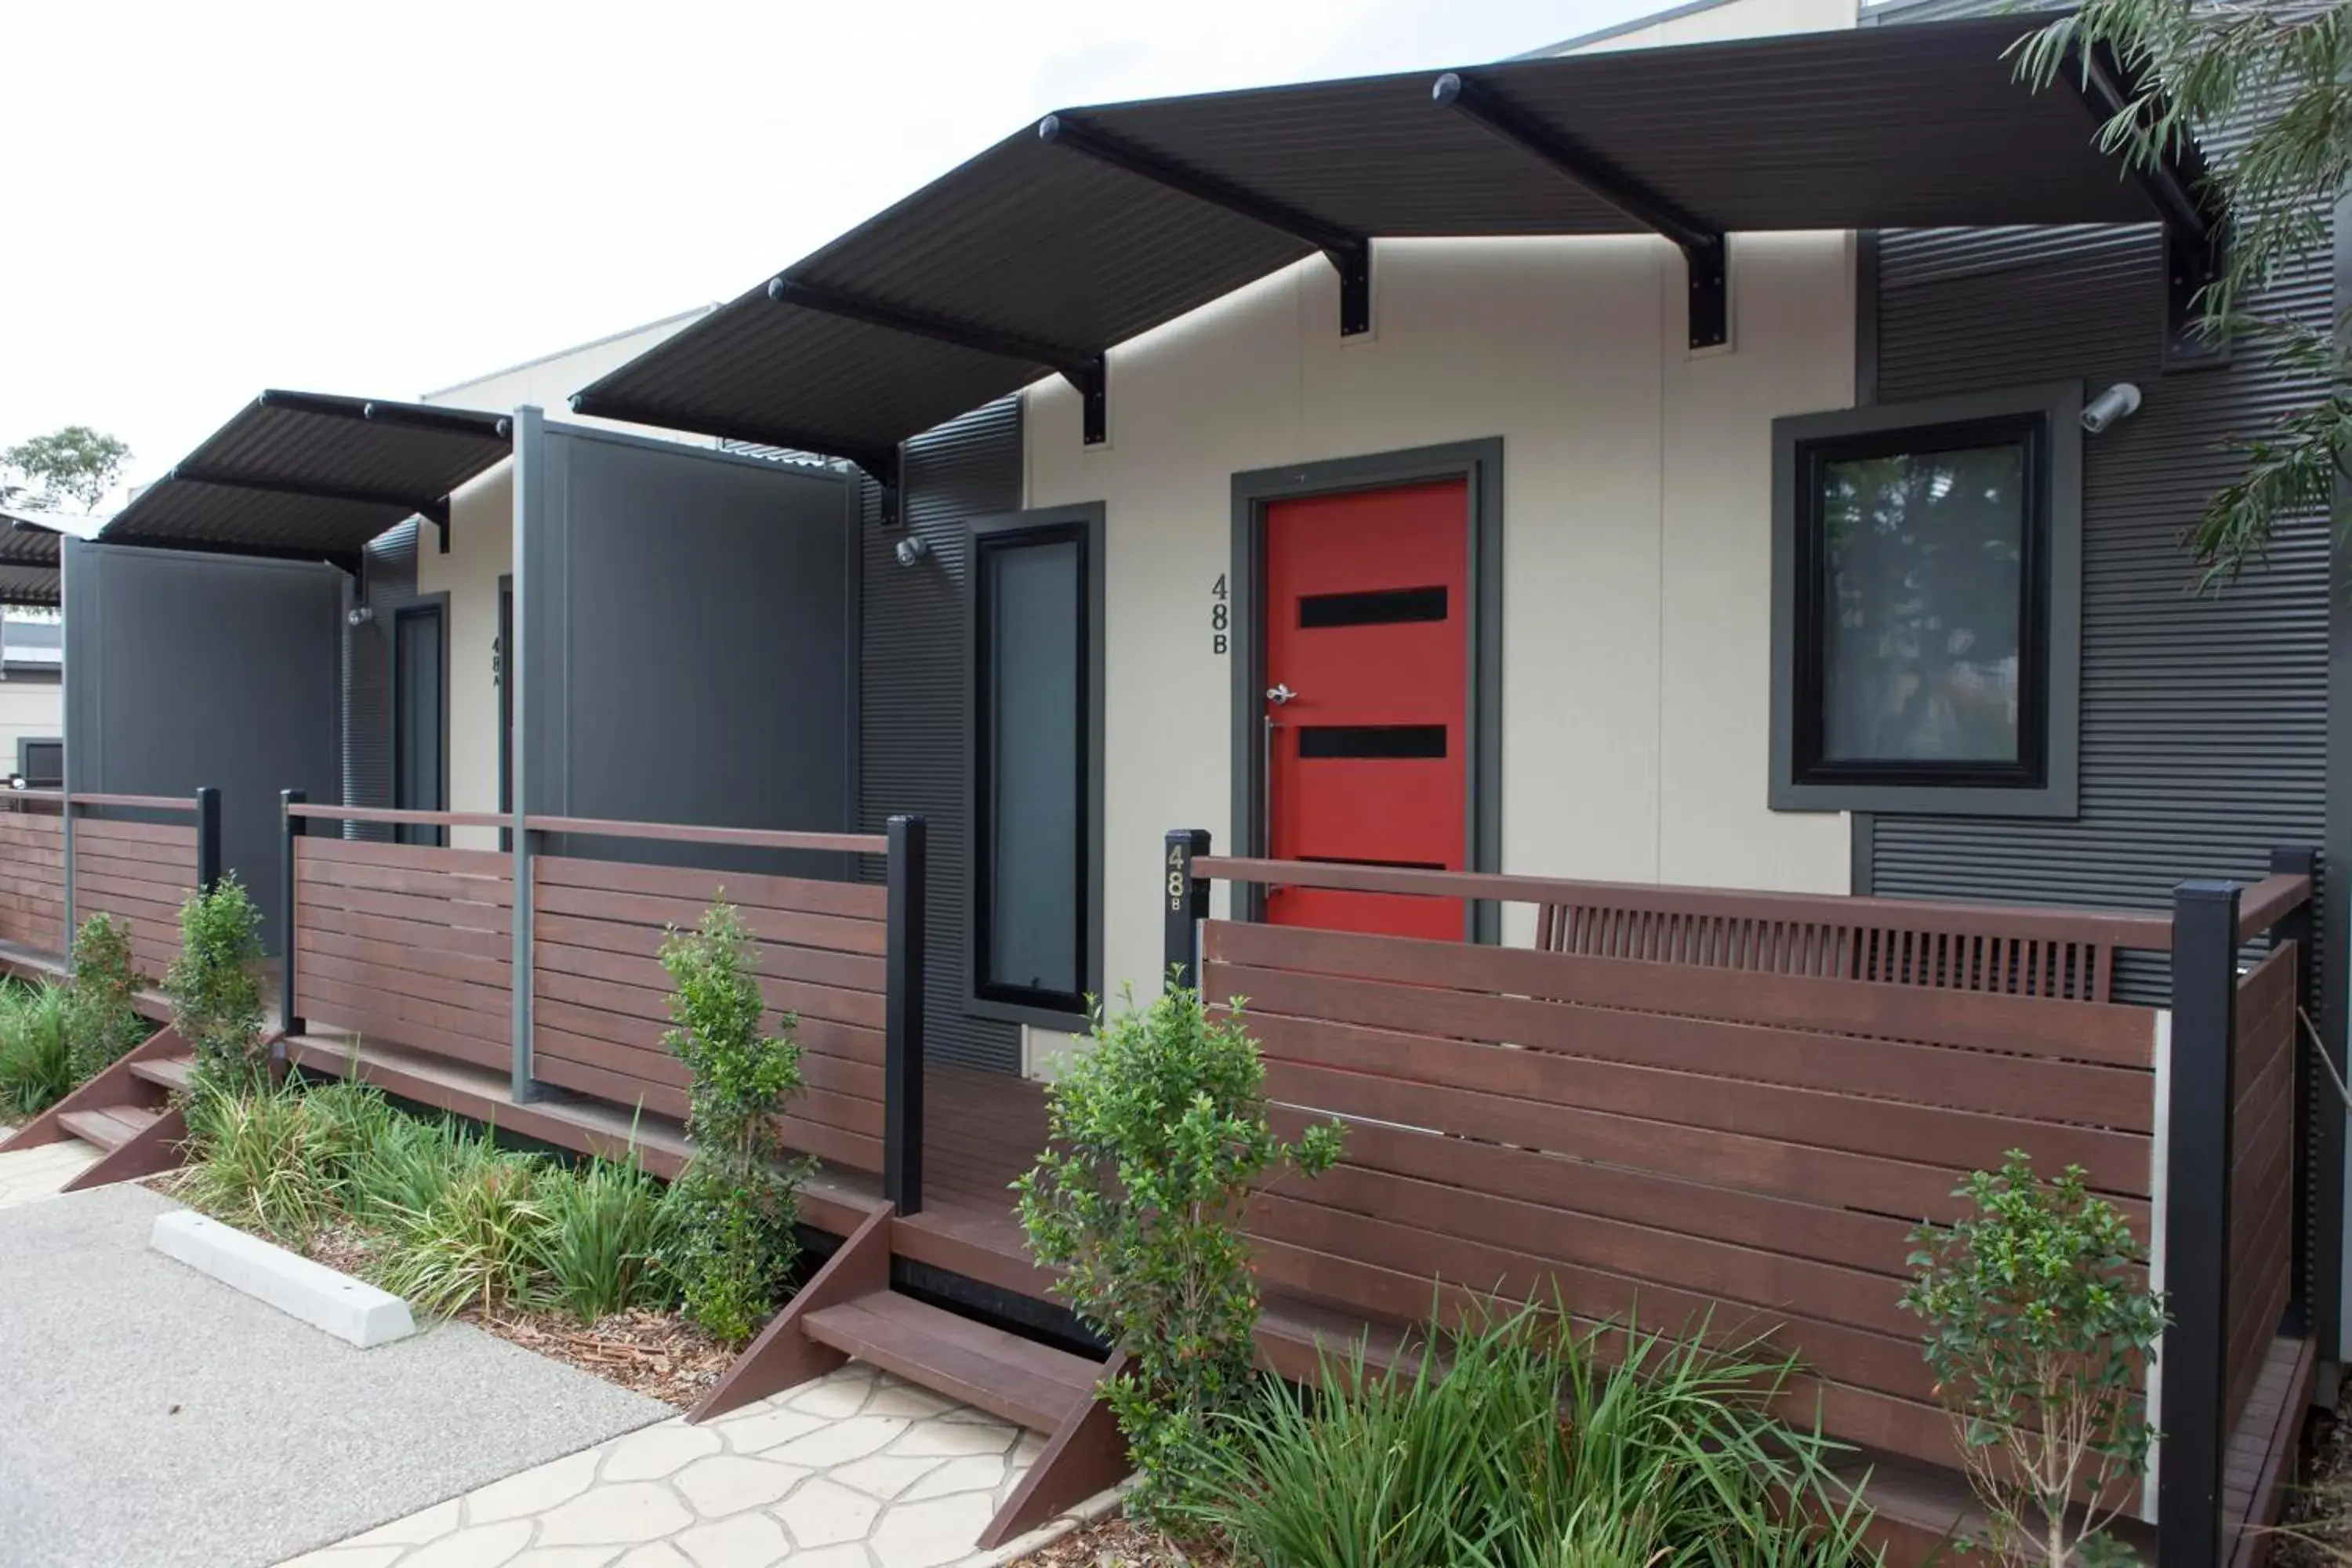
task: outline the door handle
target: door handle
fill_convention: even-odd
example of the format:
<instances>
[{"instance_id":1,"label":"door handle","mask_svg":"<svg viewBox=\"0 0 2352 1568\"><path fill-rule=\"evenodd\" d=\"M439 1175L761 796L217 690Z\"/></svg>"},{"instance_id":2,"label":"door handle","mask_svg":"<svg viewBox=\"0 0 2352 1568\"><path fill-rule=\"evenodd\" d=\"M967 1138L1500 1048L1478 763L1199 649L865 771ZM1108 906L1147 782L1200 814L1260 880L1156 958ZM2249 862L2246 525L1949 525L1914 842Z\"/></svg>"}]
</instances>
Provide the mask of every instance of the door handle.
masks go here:
<instances>
[{"instance_id":1,"label":"door handle","mask_svg":"<svg viewBox=\"0 0 2352 1568\"><path fill-rule=\"evenodd\" d=\"M1298 694L1281 682L1266 689L1265 700L1278 706L1286 705L1296 699Z\"/></svg>"}]
</instances>

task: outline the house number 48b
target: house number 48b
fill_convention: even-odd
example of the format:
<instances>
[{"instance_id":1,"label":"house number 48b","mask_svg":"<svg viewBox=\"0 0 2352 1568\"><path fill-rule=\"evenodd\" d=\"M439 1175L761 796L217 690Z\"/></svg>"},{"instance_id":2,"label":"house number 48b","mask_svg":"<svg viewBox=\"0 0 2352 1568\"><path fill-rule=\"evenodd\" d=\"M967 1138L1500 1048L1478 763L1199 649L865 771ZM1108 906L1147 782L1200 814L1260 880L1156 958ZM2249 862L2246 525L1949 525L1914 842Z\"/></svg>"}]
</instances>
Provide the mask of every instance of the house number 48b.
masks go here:
<instances>
[{"instance_id":1,"label":"house number 48b","mask_svg":"<svg viewBox=\"0 0 2352 1568\"><path fill-rule=\"evenodd\" d=\"M1231 613L1227 576L1221 573L1213 584L1210 619L1213 655L1224 656L1230 651L1230 618Z\"/></svg>"}]
</instances>

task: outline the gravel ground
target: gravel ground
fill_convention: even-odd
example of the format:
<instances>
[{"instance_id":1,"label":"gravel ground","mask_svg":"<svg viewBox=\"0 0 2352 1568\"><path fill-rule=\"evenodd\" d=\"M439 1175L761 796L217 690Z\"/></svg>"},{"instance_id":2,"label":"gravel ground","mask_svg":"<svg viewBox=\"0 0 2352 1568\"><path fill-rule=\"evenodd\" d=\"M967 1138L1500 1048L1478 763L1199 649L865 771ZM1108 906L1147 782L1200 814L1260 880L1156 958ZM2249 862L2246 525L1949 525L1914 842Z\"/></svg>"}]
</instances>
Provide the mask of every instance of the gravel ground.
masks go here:
<instances>
[{"instance_id":1,"label":"gravel ground","mask_svg":"<svg viewBox=\"0 0 2352 1568\"><path fill-rule=\"evenodd\" d=\"M0 1562L13 1568L259 1568L668 1415L667 1407L458 1323L438 1325L410 1340L362 1352L147 1249L153 1215L179 1205L141 1187L124 1184L0 1212Z\"/></svg>"}]
</instances>

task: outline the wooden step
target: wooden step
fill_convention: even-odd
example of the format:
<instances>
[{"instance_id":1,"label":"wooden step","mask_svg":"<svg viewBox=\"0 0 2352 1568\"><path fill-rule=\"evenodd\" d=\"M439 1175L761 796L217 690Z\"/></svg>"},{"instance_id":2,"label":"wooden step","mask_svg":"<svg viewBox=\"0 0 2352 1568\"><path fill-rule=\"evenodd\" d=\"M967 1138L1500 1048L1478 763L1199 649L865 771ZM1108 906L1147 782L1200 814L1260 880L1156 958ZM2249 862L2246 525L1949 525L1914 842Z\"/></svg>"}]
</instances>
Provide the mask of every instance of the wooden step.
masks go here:
<instances>
[{"instance_id":1,"label":"wooden step","mask_svg":"<svg viewBox=\"0 0 2352 1568\"><path fill-rule=\"evenodd\" d=\"M186 1090L194 1065L193 1057L180 1056L135 1060L129 1065L133 1076L172 1090Z\"/></svg>"},{"instance_id":2,"label":"wooden step","mask_svg":"<svg viewBox=\"0 0 2352 1568\"><path fill-rule=\"evenodd\" d=\"M1039 1432L1051 1433L1083 1402L1090 1399L1103 1365L930 1306L898 1292L885 1289L807 1314L800 1322L808 1337L919 1384Z\"/></svg>"},{"instance_id":3,"label":"wooden step","mask_svg":"<svg viewBox=\"0 0 2352 1568\"><path fill-rule=\"evenodd\" d=\"M156 1109L124 1105L66 1112L58 1118L58 1125L86 1142L108 1151L117 1149L157 1121L162 1112Z\"/></svg>"}]
</instances>

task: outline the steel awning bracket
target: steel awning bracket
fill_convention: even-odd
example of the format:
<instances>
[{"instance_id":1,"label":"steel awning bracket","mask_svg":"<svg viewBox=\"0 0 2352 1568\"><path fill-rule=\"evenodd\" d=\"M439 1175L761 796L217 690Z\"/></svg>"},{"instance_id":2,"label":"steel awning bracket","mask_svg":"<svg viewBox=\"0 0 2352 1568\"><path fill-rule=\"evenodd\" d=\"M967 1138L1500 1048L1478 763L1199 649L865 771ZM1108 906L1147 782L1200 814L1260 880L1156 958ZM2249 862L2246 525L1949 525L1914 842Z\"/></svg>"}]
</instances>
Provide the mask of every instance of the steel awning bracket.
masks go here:
<instances>
[{"instance_id":1,"label":"steel awning bracket","mask_svg":"<svg viewBox=\"0 0 2352 1568\"><path fill-rule=\"evenodd\" d=\"M1107 442L1107 355L1094 355L1084 366L1064 369L1061 373L1079 394L1082 414L1082 441L1085 446L1098 446Z\"/></svg>"},{"instance_id":2,"label":"steel awning bracket","mask_svg":"<svg viewBox=\"0 0 2352 1568\"><path fill-rule=\"evenodd\" d=\"M841 455L863 472L877 487L880 526L886 529L900 526L903 512L901 449L893 446L886 450L864 450Z\"/></svg>"},{"instance_id":3,"label":"steel awning bracket","mask_svg":"<svg viewBox=\"0 0 2352 1568\"><path fill-rule=\"evenodd\" d=\"M436 532L436 554L446 555L450 552L451 505L448 497L445 497L418 510L419 513L433 524Z\"/></svg>"},{"instance_id":4,"label":"steel awning bracket","mask_svg":"<svg viewBox=\"0 0 2352 1568\"><path fill-rule=\"evenodd\" d=\"M2159 215L2165 238L2165 279L2163 364L2166 370L2206 368L2229 363L2231 345L2227 334L2215 335L2204 331L2199 297L2224 270L2227 254L2227 220L2213 204L2202 159L2191 144L2170 152L2152 169L2134 161L2127 171ZM2075 91L2096 124L2104 126L2126 110L2136 99L2126 71L2110 48L2103 44L2087 53L2071 47L2059 74Z\"/></svg>"},{"instance_id":5,"label":"steel awning bracket","mask_svg":"<svg viewBox=\"0 0 2352 1568\"><path fill-rule=\"evenodd\" d=\"M1462 73L1447 71L1436 79L1432 89L1432 102L1452 110L1549 168L1574 185L1645 227L1674 242L1685 254L1688 284L1688 342L1693 350L1720 347L1729 341L1727 237L1723 230L1685 211Z\"/></svg>"},{"instance_id":6,"label":"steel awning bracket","mask_svg":"<svg viewBox=\"0 0 2352 1568\"><path fill-rule=\"evenodd\" d=\"M1340 335L1356 336L1370 331L1371 237L1345 228L1199 170L1174 162L1136 146L1065 112L1045 116L1037 126L1040 140L1119 169L1205 205L1239 216L1321 249L1338 269L1341 284Z\"/></svg>"},{"instance_id":7,"label":"steel awning bracket","mask_svg":"<svg viewBox=\"0 0 2352 1568\"><path fill-rule=\"evenodd\" d=\"M820 285L781 276L772 279L765 290L771 300L856 321L887 331L941 342L985 354L1045 366L1063 375L1081 394L1085 441L1089 446L1102 443L1107 427L1105 356L907 309Z\"/></svg>"}]
</instances>

